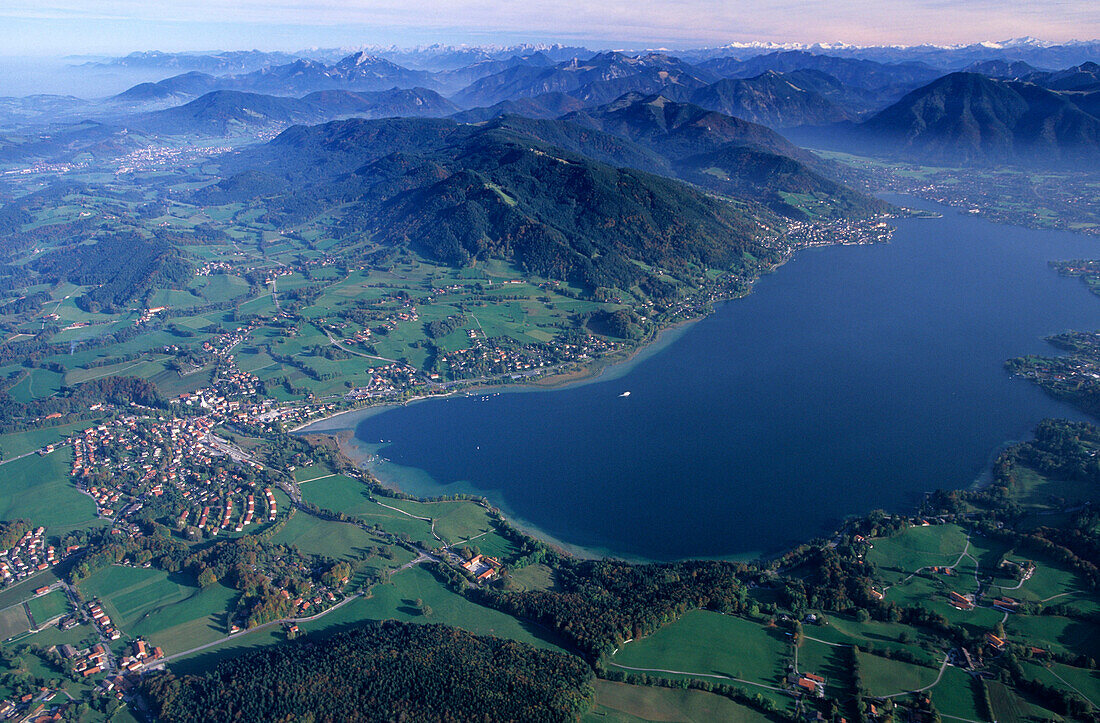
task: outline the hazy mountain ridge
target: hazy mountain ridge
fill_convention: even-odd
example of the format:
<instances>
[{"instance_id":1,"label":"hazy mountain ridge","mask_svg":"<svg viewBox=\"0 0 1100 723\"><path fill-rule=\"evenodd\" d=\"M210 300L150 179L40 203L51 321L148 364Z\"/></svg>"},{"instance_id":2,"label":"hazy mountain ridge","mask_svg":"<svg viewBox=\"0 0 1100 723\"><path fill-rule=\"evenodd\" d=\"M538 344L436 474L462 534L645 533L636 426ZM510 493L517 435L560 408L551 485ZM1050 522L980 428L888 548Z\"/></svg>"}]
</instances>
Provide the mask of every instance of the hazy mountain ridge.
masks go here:
<instances>
[{"instance_id":1,"label":"hazy mountain ridge","mask_svg":"<svg viewBox=\"0 0 1100 723\"><path fill-rule=\"evenodd\" d=\"M821 125L855 119L855 115L815 90L798 84L799 79L768 70L762 75L746 79L724 79L693 92L689 100L696 105L774 128L805 125Z\"/></svg>"},{"instance_id":2,"label":"hazy mountain ridge","mask_svg":"<svg viewBox=\"0 0 1100 723\"><path fill-rule=\"evenodd\" d=\"M343 90L316 91L299 99L229 90L214 91L181 106L139 115L125 122L125 126L165 135L188 133L223 136L234 130L245 133L271 127L305 123L313 124L351 115L367 118L398 117L442 117L456 112L458 108L434 91L422 88L357 93Z\"/></svg>"},{"instance_id":3,"label":"hazy mountain ridge","mask_svg":"<svg viewBox=\"0 0 1100 723\"><path fill-rule=\"evenodd\" d=\"M831 217L868 216L889 211L889 205L855 191L829 177L829 166L812 154L794 145L769 128L689 104L675 102L660 96L645 97L635 94L626 96L604 107L568 114L562 120L625 138L660 155L668 161L670 175L727 196L765 205L783 215L800 218L805 214L788 203L789 194L810 194L819 199Z\"/></svg>"},{"instance_id":4,"label":"hazy mountain ridge","mask_svg":"<svg viewBox=\"0 0 1100 723\"><path fill-rule=\"evenodd\" d=\"M961 163L1027 162L1040 164L1083 165L1100 160L1100 120L1083 111L1063 96L1031 83L995 80L975 73L953 73L913 92L895 104L874 116L859 128L859 135L878 144L880 151L954 165Z\"/></svg>"},{"instance_id":5,"label":"hazy mountain ridge","mask_svg":"<svg viewBox=\"0 0 1100 723\"><path fill-rule=\"evenodd\" d=\"M466 107L489 106L504 101L556 92L572 95L589 104L604 103L632 91L653 92L678 86L688 93L719 78L670 55L654 53L636 57L616 52L598 54L586 60L576 59L547 68L541 68L523 65L480 79L452 97L455 102Z\"/></svg>"}]
</instances>

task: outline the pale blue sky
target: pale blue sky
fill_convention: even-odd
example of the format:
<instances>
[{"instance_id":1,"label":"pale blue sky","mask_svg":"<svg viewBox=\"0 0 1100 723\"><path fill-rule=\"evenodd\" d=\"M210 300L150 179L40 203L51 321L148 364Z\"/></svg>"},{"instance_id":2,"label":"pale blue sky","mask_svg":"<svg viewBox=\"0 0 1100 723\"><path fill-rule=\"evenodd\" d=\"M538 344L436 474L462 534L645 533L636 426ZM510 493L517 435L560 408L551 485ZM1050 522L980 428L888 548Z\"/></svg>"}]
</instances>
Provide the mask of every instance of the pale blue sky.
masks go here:
<instances>
[{"instance_id":1,"label":"pale blue sky","mask_svg":"<svg viewBox=\"0 0 1100 723\"><path fill-rule=\"evenodd\" d=\"M112 0L3 0L0 4L0 54L54 55L76 53L123 53L135 50L262 49L296 49L370 44L479 43L534 41L573 42L602 47L695 46L754 40L785 42L839 41L862 44L961 43L1029 35L1053 41L1100 38L1100 3L1095 0L833 0L813 2L782 0Z\"/></svg>"}]
</instances>

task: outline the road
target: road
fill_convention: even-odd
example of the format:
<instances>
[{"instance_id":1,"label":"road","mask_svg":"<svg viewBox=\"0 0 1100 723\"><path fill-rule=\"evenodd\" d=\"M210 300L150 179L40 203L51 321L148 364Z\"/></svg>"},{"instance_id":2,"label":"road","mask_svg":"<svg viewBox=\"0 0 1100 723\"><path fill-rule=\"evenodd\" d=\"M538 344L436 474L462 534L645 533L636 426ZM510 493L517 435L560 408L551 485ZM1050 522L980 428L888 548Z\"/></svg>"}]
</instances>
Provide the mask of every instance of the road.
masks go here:
<instances>
[{"instance_id":1,"label":"road","mask_svg":"<svg viewBox=\"0 0 1100 723\"><path fill-rule=\"evenodd\" d=\"M349 596L335 605L320 613L311 616L279 619L245 630L224 637L188 650L165 657L159 661L165 663L203 651L222 644L271 627L288 623L298 623L307 622L318 619L340 608L354 600L363 596L362 592Z\"/></svg>"},{"instance_id":2,"label":"road","mask_svg":"<svg viewBox=\"0 0 1100 723\"><path fill-rule=\"evenodd\" d=\"M101 643L106 651L107 664L104 669L104 672L109 673L118 668L117 659L111 647L111 640L104 635L97 624L91 621L87 613L82 604L83 600L77 590L64 579L59 582L69 598L71 604L81 618L93 627Z\"/></svg>"},{"instance_id":3,"label":"road","mask_svg":"<svg viewBox=\"0 0 1100 723\"><path fill-rule=\"evenodd\" d=\"M908 695L915 692L924 692L936 686L940 681L948 665L948 656L945 654L944 658L936 678L933 682L928 685L913 691L905 691L880 697L885 699Z\"/></svg>"},{"instance_id":4,"label":"road","mask_svg":"<svg viewBox=\"0 0 1100 723\"><path fill-rule=\"evenodd\" d=\"M35 449L12 458L0 461L0 466L39 453L40 449ZM55 443L55 451L68 444L67 440Z\"/></svg>"}]
</instances>

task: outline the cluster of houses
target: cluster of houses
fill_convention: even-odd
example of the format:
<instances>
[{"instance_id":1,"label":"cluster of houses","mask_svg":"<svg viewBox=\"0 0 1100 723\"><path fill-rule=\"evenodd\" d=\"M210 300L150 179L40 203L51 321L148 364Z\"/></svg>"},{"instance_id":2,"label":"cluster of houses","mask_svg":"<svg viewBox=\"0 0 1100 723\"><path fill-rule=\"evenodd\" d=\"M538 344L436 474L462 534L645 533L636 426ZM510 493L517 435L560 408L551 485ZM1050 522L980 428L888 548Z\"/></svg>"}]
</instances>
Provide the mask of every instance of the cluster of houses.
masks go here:
<instances>
[{"instance_id":1,"label":"cluster of houses","mask_svg":"<svg viewBox=\"0 0 1100 723\"><path fill-rule=\"evenodd\" d=\"M282 588L278 591L284 598L290 601L291 608L290 616L299 618L318 615L325 611L341 600L343 596L339 596L331 589L318 589L312 598L304 598L300 596L290 599L291 593L286 588ZM243 631L244 620L236 619L229 625L229 634L234 635ZM287 622L283 624L285 631L292 635L298 633L298 625L292 622ZM340 584L346 584L346 577Z\"/></svg>"},{"instance_id":2,"label":"cluster of houses","mask_svg":"<svg viewBox=\"0 0 1100 723\"><path fill-rule=\"evenodd\" d=\"M233 266L227 262L221 261L211 261L205 263L196 270L195 276L209 276L218 273L227 273L233 271Z\"/></svg>"},{"instance_id":3,"label":"cluster of houses","mask_svg":"<svg viewBox=\"0 0 1100 723\"><path fill-rule=\"evenodd\" d=\"M150 307L142 310L137 320L134 321L136 327L147 323L157 314L165 310L168 307L162 306L155 307Z\"/></svg>"},{"instance_id":4,"label":"cluster of houses","mask_svg":"<svg viewBox=\"0 0 1100 723\"><path fill-rule=\"evenodd\" d=\"M439 363L447 365L453 378L459 378L534 371L553 365L586 361L618 350L623 345L588 334L580 340L568 341L556 340L544 343L515 346L511 345L501 346L470 336L474 343L470 348L446 353L439 357Z\"/></svg>"},{"instance_id":5,"label":"cluster of houses","mask_svg":"<svg viewBox=\"0 0 1100 723\"><path fill-rule=\"evenodd\" d=\"M295 271L289 267L283 266L268 270L265 276L265 284L270 284L280 277L292 275Z\"/></svg>"},{"instance_id":6,"label":"cluster of houses","mask_svg":"<svg viewBox=\"0 0 1100 723\"><path fill-rule=\"evenodd\" d=\"M121 635L108 615L103 611L102 607L98 601L93 600L86 603L85 607L92 619L93 623L102 635L112 640L120 639Z\"/></svg>"},{"instance_id":7,"label":"cluster of houses","mask_svg":"<svg viewBox=\"0 0 1100 723\"><path fill-rule=\"evenodd\" d=\"M788 227L788 238L799 248L830 245L862 245L887 241L892 237L893 229L882 219L862 219L860 220L838 220L827 223L815 222L792 222Z\"/></svg>"},{"instance_id":8,"label":"cluster of houses","mask_svg":"<svg viewBox=\"0 0 1100 723\"><path fill-rule=\"evenodd\" d=\"M949 591L947 598L949 603L958 610L963 611L969 611L974 609L975 603L972 595L963 595L955 591Z\"/></svg>"},{"instance_id":9,"label":"cluster of houses","mask_svg":"<svg viewBox=\"0 0 1100 723\"><path fill-rule=\"evenodd\" d=\"M497 574L501 566L501 562L496 558L485 556L479 554L473 557L463 565L463 568L472 575L477 582L483 582L490 579Z\"/></svg>"},{"instance_id":10,"label":"cluster of houses","mask_svg":"<svg viewBox=\"0 0 1100 723\"><path fill-rule=\"evenodd\" d=\"M165 655L160 647L149 646L144 639L138 638L133 640L126 655L120 659L119 664L120 668L129 672L136 672L162 659Z\"/></svg>"},{"instance_id":11,"label":"cluster of houses","mask_svg":"<svg viewBox=\"0 0 1100 723\"><path fill-rule=\"evenodd\" d=\"M62 711L64 706L52 706L47 708L48 704L55 699L59 692L48 688L40 688L37 694L33 693L25 693L14 700L10 699L0 701L0 719L7 720L15 718L33 723L55 723L63 719Z\"/></svg>"},{"instance_id":12,"label":"cluster of houses","mask_svg":"<svg viewBox=\"0 0 1100 723\"><path fill-rule=\"evenodd\" d=\"M230 367L218 371L214 383L215 390L222 397L252 396L258 393L260 388L260 380L256 375L241 371L237 368L230 356Z\"/></svg>"},{"instance_id":13,"label":"cluster of houses","mask_svg":"<svg viewBox=\"0 0 1100 723\"><path fill-rule=\"evenodd\" d=\"M175 498L185 500L190 506L176 512L176 523L182 527L194 516L198 527L214 534L220 529L243 530L257 516L255 497L257 482L244 476L233 466L216 463L227 454L224 444L209 435L217 419L217 415L213 413L199 417L184 417L165 420L128 417L87 429L70 438L74 448L73 477L78 487L95 499L100 517L111 517L120 523L150 500L164 496L169 486L178 493ZM269 488L263 490L263 516L273 521L275 512L274 496ZM217 519L210 519L211 508L223 511ZM233 517L234 508L244 510L239 520ZM258 467L248 459L238 459L240 463ZM241 503L239 507L233 503L236 497Z\"/></svg>"},{"instance_id":14,"label":"cluster of houses","mask_svg":"<svg viewBox=\"0 0 1100 723\"><path fill-rule=\"evenodd\" d=\"M244 326L236 327L233 331L220 333L210 341L205 341L202 346L203 351L221 358L228 356L232 349L247 338L251 332L265 323L263 319L255 317Z\"/></svg>"},{"instance_id":15,"label":"cluster of houses","mask_svg":"<svg viewBox=\"0 0 1100 723\"><path fill-rule=\"evenodd\" d=\"M6 550L0 550L0 580L4 583L16 582L45 569L60 561L63 557L79 548L75 546L70 548L64 553L59 553L55 547L46 543L44 527L38 527L25 533L16 543Z\"/></svg>"},{"instance_id":16,"label":"cluster of houses","mask_svg":"<svg viewBox=\"0 0 1100 723\"><path fill-rule=\"evenodd\" d=\"M344 397L351 400L356 400L381 397L395 394L422 381L418 376L417 370L409 365L395 362L366 370L369 378L366 384L352 389Z\"/></svg>"},{"instance_id":17,"label":"cluster of houses","mask_svg":"<svg viewBox=\"0 0 1100 723\"><path fill-rule=\"evenodd\" d=\"M364 328L355 332L351 337L347 337L342 340L344 345L348 346L352 346L356 344L368 344L372 336L372 330L368 327L364 327Z\"/></svg>"},{"instance_id":18,"label":"cluster of houses","mask_svg":"<svg viewBox=\"0 0 1100 723\"><path fill-rule=\"evenodd\" d=\"M68 644L58 646L58 651L63 658L70 662L74 671L86 678L110 669L109 653L105 645L98 643L86 649L78 650L73 646Z\"/></svg>"},{"instance_id":19,"label":"cluster of houses","mask_svg":"<svg viewBox=\"0 0 1100 723\"><path fill-rule=\"evenodd\" d=\"M815 697L824 697L825 691L826 679L814 673L798 673L793 671L787 675L787 684L800 693L806 694Z\"/></svg>"}]
</instances>

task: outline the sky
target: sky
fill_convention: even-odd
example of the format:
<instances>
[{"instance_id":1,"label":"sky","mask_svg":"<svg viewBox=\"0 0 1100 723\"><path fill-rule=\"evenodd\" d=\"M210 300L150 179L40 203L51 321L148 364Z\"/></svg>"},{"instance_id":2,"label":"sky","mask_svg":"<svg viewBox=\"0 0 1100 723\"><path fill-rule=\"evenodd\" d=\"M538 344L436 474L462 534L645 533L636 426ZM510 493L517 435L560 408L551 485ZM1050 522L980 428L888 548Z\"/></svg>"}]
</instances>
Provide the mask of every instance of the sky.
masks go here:
<instances>
[{"instance_id":1,"label":"sky","mask_svg":"<svg viewBox=\"0 0 1100 723\"><path fill-rule=\"evenodd\" d=\"M151 49L170 51L228 49L297 50L312 47L341 47L367 45L476 44L530 42L565 42L597 47L700 47L738 41L813 42L846 42L856 44L966 43L1029 36L1055 41L1100 38L1100 3L1095 0L817 0L809 3L790 0L3 0L0 4L0 54L12 56L57 56L75 54L118 54Z\"/></svg>"}]
</instances>

